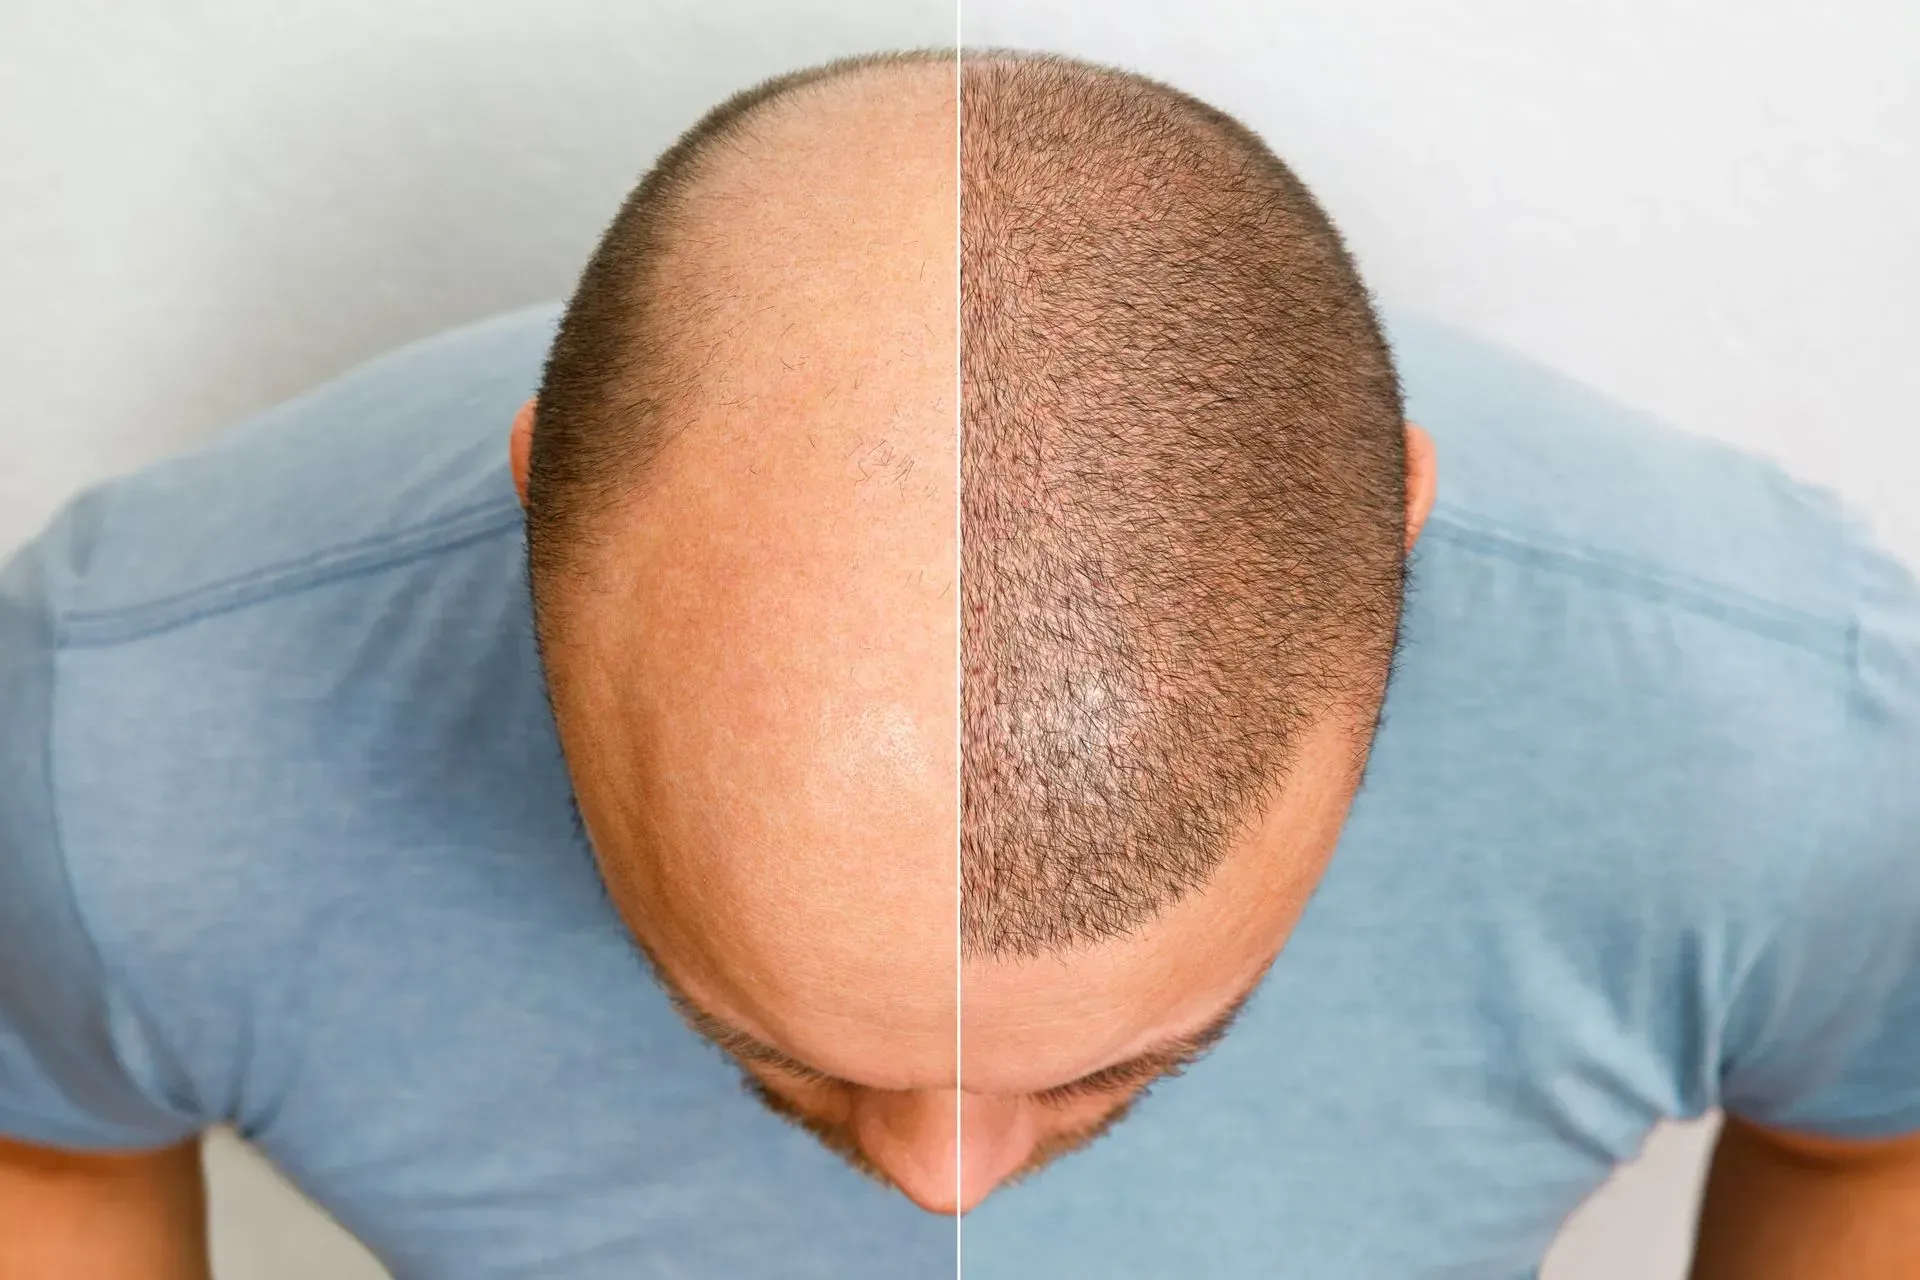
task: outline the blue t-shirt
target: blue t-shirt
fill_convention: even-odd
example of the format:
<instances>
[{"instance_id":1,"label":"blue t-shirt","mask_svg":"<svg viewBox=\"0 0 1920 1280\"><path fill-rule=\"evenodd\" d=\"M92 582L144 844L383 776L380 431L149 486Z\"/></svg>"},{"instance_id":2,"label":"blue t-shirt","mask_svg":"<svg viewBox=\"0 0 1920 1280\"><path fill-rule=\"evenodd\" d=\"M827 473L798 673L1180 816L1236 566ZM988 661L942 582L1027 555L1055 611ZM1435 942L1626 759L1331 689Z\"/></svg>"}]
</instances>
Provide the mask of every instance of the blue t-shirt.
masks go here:
<instances>
[{"instance_id":1,"label":"blue t-shirt","mask_svg":"<svg viewBox=\"0 0 1920 1280\"><path fill-rule=\"evenodd\" d=\"M231 1121L401 1275L429 1280L951 1276L955 1227L868 1183L747 1097L723 1058L682 1027L633 954L575 826L531 637L519 512L505 466L506 424L536 383L555 308L498 317L381 358L178 459L87 492L0 572L0 1134L70 1148L153 1146ZM967 1277L1528 1277L1566 1214L1662 1119L1723 1106L1764 1124L1862 1138L1920 1130L1920 591L1836 502L1728 449L1673 432L1507 353L1408 315L1390 323L1412 415L1438 442L1440 499L1414 559L1404 642L1372 764L1329 875L1270 977L1224 1045L1094 1147L991 1199L964 1223Z\"/></svg>"}]
</instances>

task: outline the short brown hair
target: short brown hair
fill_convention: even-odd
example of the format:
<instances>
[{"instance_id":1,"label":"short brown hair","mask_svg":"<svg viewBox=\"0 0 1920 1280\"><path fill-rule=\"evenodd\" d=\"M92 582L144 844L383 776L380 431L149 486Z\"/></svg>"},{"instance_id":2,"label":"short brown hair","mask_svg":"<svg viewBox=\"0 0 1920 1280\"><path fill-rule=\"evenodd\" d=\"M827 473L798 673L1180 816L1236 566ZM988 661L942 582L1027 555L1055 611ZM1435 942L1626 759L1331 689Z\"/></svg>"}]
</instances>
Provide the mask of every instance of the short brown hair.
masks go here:
<instances>
[{"instance_id":1,"label":"short brown hair","mask_svg":"<svg viewBox=\"0 0 1920 1280\"><path fill-rule=\"evenodd\" d=\"M1206 882L1237 830L1285 775L1302 727L1337 707L1371 718L1390 668L1402 583L1406 471L1401 390L1366 289L1335 228L1303 184L1251 131L1213 108L1152 80L1063 59L981 52L967 56L961 75L962 657L962 940L971 952L996 955L1049 952L1122 934Z\"/></svg>"}]
</instances>

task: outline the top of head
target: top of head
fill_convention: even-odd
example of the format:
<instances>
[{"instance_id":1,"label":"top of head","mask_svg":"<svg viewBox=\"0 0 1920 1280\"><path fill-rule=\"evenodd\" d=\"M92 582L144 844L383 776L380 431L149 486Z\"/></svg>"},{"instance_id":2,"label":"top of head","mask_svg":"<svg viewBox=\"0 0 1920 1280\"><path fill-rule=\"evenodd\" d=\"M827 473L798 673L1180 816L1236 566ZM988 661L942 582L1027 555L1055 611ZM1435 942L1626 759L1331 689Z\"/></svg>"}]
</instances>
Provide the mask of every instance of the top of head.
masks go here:
<instances>
[{"instance_id":1,"label":"top of head","mask_svg":"<svg viewBox=\"0 0 1920 1280\"><path fill-rule=\"evenodd\" d=\"M1249 133L1197 102L1137 77L1061 61L985 53L963 65L956 230L952 63L929 59L806 73L723 107L664 158L615 219L567 312L541 391L529 500L533 571L557 704L592 707L594 758L619 762L616 777L568 749L582 792L629 790L634 844L731 850L702 859L704 895L718 902L773 893L855 933L874 927L872 859L918 928L952 916L953 824L960 824L964 942L979 954L1036 954L1120 935L1206 881L1234 835L1281 777L1305 722L1378 695L1397 613L1403 480L1398 389L1362 286L1313 200ZM962 665L962 810L952 804L955 626ZM960 459L954 458L954 343L962 370ZM960 503L962 582L952 590L954 503Z\"/></svg>"}]
</instances>

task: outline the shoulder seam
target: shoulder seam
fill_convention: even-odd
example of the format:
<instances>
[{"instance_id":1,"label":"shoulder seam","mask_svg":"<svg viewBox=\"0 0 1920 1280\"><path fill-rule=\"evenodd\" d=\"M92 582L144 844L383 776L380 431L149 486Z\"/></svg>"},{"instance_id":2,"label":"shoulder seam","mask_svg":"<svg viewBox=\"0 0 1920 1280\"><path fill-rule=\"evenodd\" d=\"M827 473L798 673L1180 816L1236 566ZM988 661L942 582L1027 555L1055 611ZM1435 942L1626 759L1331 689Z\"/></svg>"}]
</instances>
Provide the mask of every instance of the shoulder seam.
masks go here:
<instances>
[{"instance_id":1,"label":"shoulder seam","mask_svg":"<svg viewBox=\"0 0 1920 1280\"><path fill-rule=\"evenodd\" d=\"M522 514L518 504L489 499L431 522L400 531L338 545L154 600L107 609L66 611L55 619L55 645L67 649L107 646L147 636L219 614L234 611L267 598L295 593L344 579L375 573L481 540L522 524Z\"/></svg>"},{"instance_id":2,"label":"shoulder seam","mask_svg":"<svg viewBox=\"0 0 1920 1280\"><path fill-rule=\"evenodd\" d=\"M1457 509L1436 509L1422 537L1435 534L1463 548L1564 573L1598 587L1633 594L1651 602L1671 605L1756 635L1793 645L1835 662L1846 663L1850 650L1848 619L1818 615L1702 579L1667 570L1632 557L1562 542L1536 532L1509 529Z\"/></svg>"}]
</instances>

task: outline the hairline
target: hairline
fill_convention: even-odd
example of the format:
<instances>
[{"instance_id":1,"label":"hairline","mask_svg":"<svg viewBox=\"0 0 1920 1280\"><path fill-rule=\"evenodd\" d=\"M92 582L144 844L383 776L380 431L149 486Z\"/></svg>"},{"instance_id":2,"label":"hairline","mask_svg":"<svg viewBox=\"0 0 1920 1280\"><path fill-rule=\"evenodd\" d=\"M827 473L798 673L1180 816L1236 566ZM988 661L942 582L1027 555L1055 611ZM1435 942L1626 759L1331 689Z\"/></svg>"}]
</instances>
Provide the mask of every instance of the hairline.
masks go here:
<instances>
[{"instance_id":1,"label":"hairline","mask_svg":"<svg viewBox=\"0 0 1920 1280\"><path fill-rule=\"evenodd\" d=\"M577 579L612 510L644 487L673 432L651 422L632 429L606 423L609 385L596 383L589 403L573 405L582 421L568 423L568 444L574 451L589 445L580 434L632 432L634 458L597 481L548 474L552 433L544 450L538 406L551 395L562 354L581 355L569 347L583 303L596 310L609 306L608 292L625 295L637 280L652 276L673 259L689 205L722 159L722 151L754 127L815 96L877 77L958 62L955 50L928 47L856 54L767 78L740 90L705 112L656 157L623 201L582 272L547 351L535 397L535 420L526 507L526 574L534 601L536 630L569 612L571 606L538 589L555 576ZM607 325L614 341L630 341L650 329L666 329L656 307L643 302ZM586 284L610 249L626 256L624 277L598 280L603 289L590 296ZM657 386L676 380L673 370L663 368L640 380Z\"/></svg>"}]
</instances>

